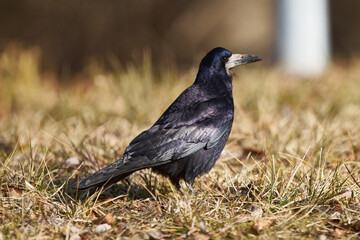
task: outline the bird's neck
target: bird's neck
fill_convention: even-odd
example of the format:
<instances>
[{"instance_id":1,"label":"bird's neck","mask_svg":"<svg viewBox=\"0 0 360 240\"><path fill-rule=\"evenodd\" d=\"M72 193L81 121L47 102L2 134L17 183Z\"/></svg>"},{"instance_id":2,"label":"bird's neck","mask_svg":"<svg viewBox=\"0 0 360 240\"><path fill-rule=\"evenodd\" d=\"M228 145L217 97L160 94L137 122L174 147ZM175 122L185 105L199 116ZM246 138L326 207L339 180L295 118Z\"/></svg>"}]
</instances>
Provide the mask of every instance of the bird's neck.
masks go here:
<instances>
[{"instance_id":1,"label":"bird's neck","mask_svg":"<svg viewBox=\"0 0 360 240\"><path fill-rule=\"evenodd\" d=\"M201 68L199 72L197 75L195 82L195 84L201 85L201 88L207 91L208 91L218 94L216 95L221 95L228 96L232 98L232 76L230 76L225 72L227 71L201 71Z\"/></svg>"}]
</instances>

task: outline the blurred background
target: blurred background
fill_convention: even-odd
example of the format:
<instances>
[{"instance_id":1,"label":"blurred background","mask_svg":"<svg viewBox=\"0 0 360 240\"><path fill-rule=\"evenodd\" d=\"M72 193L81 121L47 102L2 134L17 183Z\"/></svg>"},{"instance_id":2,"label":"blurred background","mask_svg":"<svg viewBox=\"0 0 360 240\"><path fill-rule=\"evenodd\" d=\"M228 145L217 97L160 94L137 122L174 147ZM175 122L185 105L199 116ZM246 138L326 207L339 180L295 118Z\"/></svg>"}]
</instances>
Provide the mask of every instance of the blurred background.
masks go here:
<instances>
[{"instance_id":1,"label":"blurred background","mask_svg":"<svg viewBox=\"0 0 360 240\"><path fill-rule=\"evenodd\" d=\"M1 0L0 5L0 54L11 49L34 49L38 52L41 72L51 72L62 75L72 76L83 72L90 62L95 61L101 62L105 67L110 67L115 61L124 64L141 60L145 51L149 53L155 66L166 66L176 64L179 69L197 65L202 56L213 47L222 46L234 52L252 53L264 57L264 64L276 64L287 59L281 48L286 45L287 38L283 35L289 34L285 28L297 29L296 25L288 26L284 24L292 21L286 4L295 1L268 0L248 1L244 0L232 1L207 0L191 1L140 0L136 1L124 0L109 0L105 1L81 0L48 1L44 0ZM324 50L321 54L325 55L325 65L331 59L347 61L360 55L360 2L356 0L335 1L313 0L309 2L322 2L318 7L323 14L313 13L323 19L310 19L306 16L310 13L297 5L298 19L308 19L306 30L319 21L324 23L322 36L326 36ZM296 39L314 39L319 37L309 33L301 33ZM315 25L314 33L319 32Z\"/></svg>"}]
</instances>

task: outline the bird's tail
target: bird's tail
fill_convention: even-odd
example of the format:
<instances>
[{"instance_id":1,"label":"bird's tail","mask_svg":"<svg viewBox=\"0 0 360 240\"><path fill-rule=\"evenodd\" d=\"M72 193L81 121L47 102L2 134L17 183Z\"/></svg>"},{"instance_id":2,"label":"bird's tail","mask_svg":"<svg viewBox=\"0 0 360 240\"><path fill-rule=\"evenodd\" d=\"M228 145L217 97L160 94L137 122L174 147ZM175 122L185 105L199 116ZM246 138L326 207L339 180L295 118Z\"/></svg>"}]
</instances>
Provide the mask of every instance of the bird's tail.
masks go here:
<instances>
[{"instance_id":1,"label":"bird's tail","mask_svg":"<svg viewBox=\"0 0 360 240\"><path fill-rule=\"evenodd\" d=\"M124 155L121 159L92 174L81 180L72 187L80 190L89 189L87 188L105 187L115 183L126 177L132 173L138 170L155 166L164 163L154 163L150 161L147 157L143 156L139 156L129 159L127 155Z\"/></svg>"},{"instance_id":2,"label":"bird's tail","mask_svg":"<svg viewBox=\"0 0 360 240\"><path fill-rule=\"evenodd\" d=\"M89 188L104 187L109 186L121 180L129 175L134 172L134 171L130 169L129 168L127 172L123 167L123 169L119 169L119 161L113 163L102 169L94 173L79 181L72 187L77 188L80 190L84 190Z\"/></svg>"}]
</instances>

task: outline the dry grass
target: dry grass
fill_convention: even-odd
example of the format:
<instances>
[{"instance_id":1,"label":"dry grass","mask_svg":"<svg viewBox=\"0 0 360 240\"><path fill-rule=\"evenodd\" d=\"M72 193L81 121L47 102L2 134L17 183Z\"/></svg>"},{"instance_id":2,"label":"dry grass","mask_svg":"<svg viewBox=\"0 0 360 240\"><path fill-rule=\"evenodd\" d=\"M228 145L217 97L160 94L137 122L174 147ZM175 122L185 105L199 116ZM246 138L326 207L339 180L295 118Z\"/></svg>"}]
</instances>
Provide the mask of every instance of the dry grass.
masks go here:
<instances>
[{"instance_id":1,"label":"dry grass","mask_svg":"<svg viewBox=\"0 0 360 240\"><path fill-rule=\"evenodd\" d=\"M112 73L104 73L96 63L89 66L89 80L58 84L51 74L39 75L37 51L23 51L11 49L0 58L0 239L96 239L129 237L158 239L165 238L183 239L256 238L266 239L283 238L359 238L360 224L360 175L359 157L360 143L360 61L354 61L352 65L343 66L335 65L320 79L289 79L276 69L254 64L237 69L234 81L234 93L236 108L236 116L231 136L221 158L209 174L197 179L195 186L198 196L184 195L176 190L166 178L159 177L147 170L134 174L126 181L121 182L104 193L76 200L66 197L63 190L69 179L84 176L116 160L133 137L151 125L182 90L192 83L197 69L182 73L172 70L155 71L145 54L143 65L123 67L115 63ZM76 157L81 160L80 166L66 165L65 161L71 157Z\"/></svg>"}]
</instances>

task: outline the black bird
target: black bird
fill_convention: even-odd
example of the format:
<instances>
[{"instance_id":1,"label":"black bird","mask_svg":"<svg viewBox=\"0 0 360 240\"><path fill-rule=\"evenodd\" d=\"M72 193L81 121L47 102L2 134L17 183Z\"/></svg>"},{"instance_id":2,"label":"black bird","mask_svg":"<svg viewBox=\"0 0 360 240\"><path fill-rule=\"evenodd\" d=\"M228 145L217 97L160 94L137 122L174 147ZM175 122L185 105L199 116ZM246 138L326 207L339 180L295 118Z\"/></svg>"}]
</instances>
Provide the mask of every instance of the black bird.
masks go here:
<instances>
[{"instance_id":1,"label":"black bird","mask_svg":"<svg viewBox=\"0 0 360 240\"><path fill-rule=\"evenodd\" d=\"M173 184L180 190L179 180L183 179L192 192L192 186L195 178L209 172L219 157L225 145L231 131L234 115L234 108L232 90L232 76L230 69L239 65L260 61L259 57L247 54L233 54L229 51L219 47L210 51L202 60L194 83L183 92L179 96L162 115L151 128L143 132L132 141L126 149L124 155L117 161L79 181L77 187L81 190L89 188L105 186L115 183L136 171L147 168L151 168L156 172L169 177Z\"/></svg>"}]
</instances>

